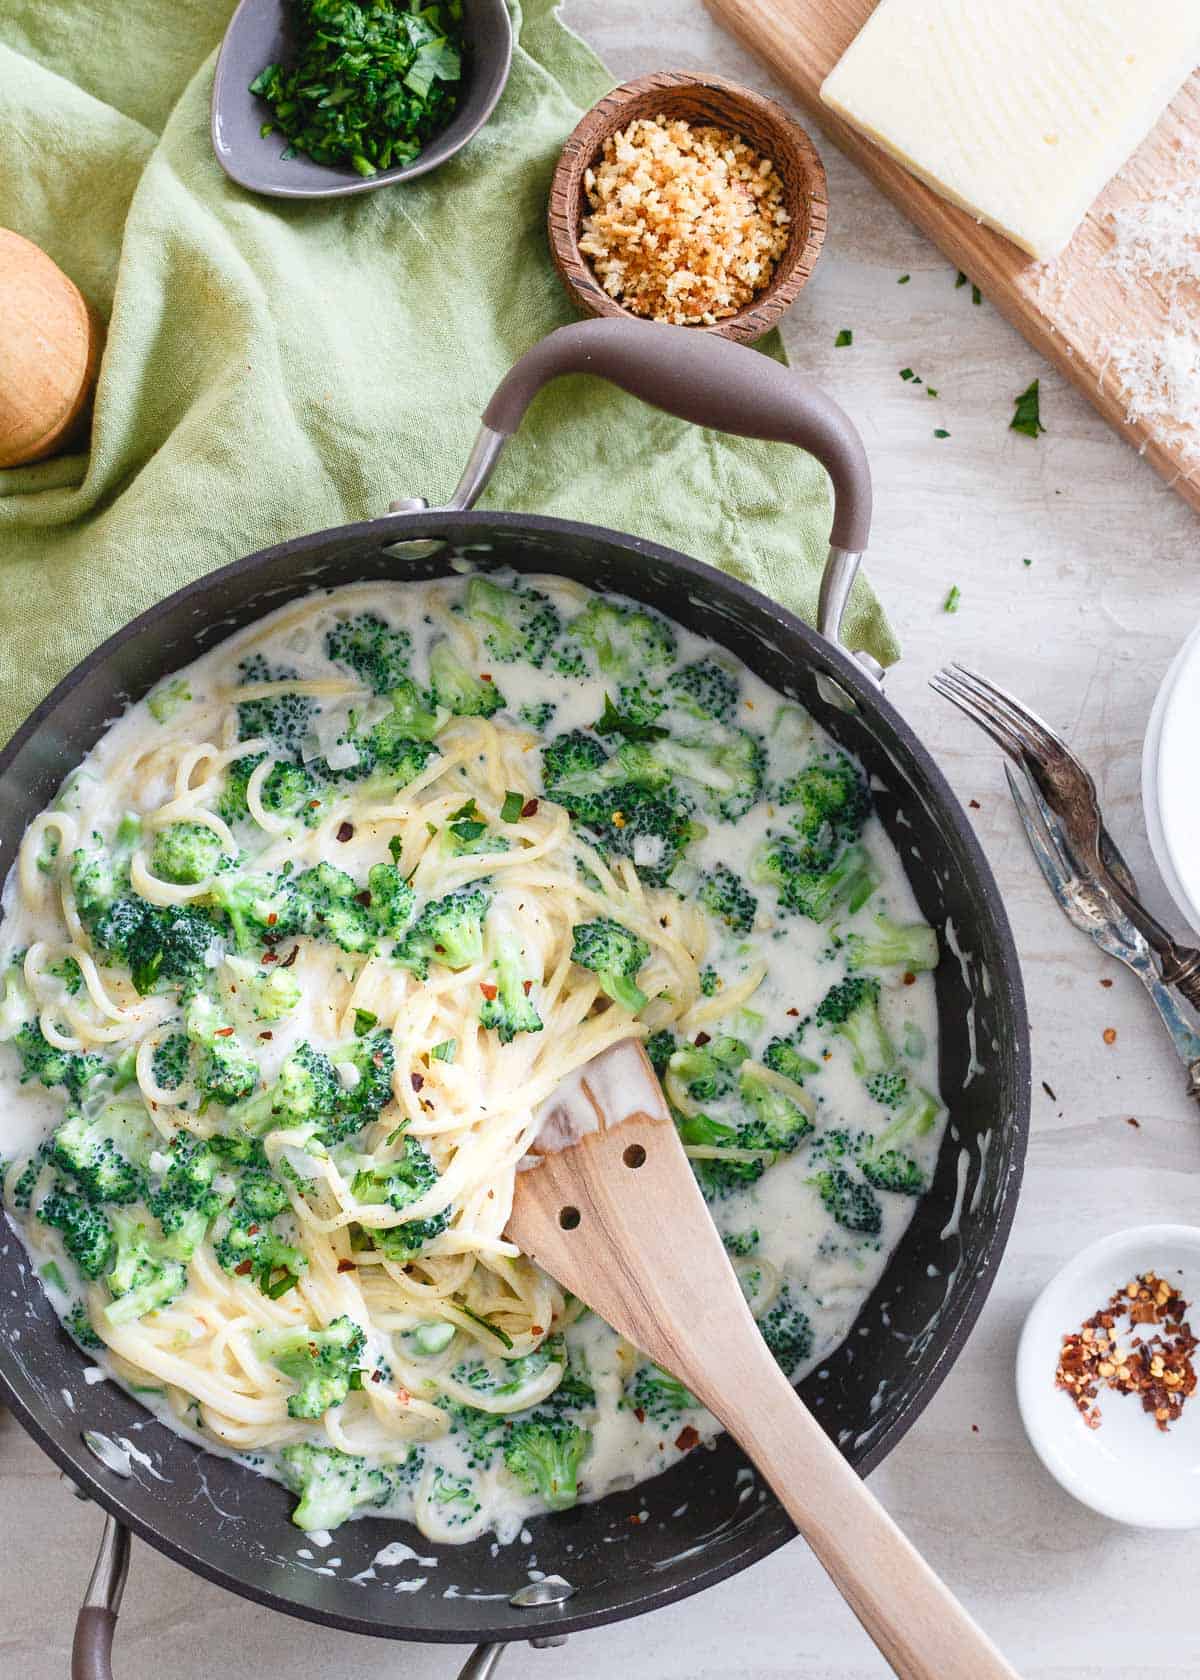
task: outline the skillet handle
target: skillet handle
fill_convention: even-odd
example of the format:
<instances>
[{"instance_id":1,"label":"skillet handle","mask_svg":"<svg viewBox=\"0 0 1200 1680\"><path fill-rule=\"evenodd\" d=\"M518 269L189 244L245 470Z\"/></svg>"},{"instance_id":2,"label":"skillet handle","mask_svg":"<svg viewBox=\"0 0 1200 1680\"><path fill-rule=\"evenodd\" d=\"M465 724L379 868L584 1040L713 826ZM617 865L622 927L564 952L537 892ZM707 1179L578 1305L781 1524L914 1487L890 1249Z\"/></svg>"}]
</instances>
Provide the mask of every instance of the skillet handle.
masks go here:
<instances>
[{"instance_id":1,"label":"skillet handle","mask_svg":"<svg viewBox=\"0 0 1200 1680\"><path fill-rule=\"evenodd\" d=\"M647 403L684 420L742 436L795 444L813 454L831 478L834 502L829 555L821 586L818 619L820 631L835 644L870 526L872 506L871 474L859 433L845 412L811 381L755 350L695 329L617 318L602 318L575 323L553 331L519 359L500 384L483 413L483 425L461 479L446 506L451 511L469 510L483 493L508 439L515 433L531 401L544 386L563 374L588 373L604 378ZM393 502L392 512L407 512L425 506L421 501ZM875 678L882 671L867 654L858 657Z\"/></svg>"},{"instance_id":2,"label":"skillet handle","mask_svg":"<svg viewBox=\"0 0 1200 1680\"><path fill-rule=\"evenodd\" d=\"M115 1628L128 1570L130 1539L129 1532L110 1515L106 1514L98 1554L83 1603L77 1618L71 1657L70 1680L112 1680L112 1647Z\"/></svg>"}]
</instances>

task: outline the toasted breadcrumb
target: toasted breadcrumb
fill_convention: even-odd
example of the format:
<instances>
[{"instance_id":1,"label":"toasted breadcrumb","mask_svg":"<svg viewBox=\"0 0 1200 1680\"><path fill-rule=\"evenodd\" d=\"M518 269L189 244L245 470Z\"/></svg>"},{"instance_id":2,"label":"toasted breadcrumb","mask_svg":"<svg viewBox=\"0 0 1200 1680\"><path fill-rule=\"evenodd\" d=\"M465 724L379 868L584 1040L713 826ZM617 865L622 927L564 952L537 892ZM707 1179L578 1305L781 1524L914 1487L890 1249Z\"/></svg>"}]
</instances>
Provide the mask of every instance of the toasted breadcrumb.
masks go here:
<instances>
[{"instance_id":1,"label":"toasted breadcrumb","mask_svg":"<svg viewBox=\"0 0 1200 1680\"><path fill-rule=\"evenodd\" d=\"M590 259L605 292L636 314L673 324L710 325L743 309L767 285L790 237L790 218L784 204L783 186L771 159L759 157L737 134L660 117L636 120L607 139L597 166L584 172L584 185L591 212L583 218L580 248Z\"/></svg>"}]
</instances>

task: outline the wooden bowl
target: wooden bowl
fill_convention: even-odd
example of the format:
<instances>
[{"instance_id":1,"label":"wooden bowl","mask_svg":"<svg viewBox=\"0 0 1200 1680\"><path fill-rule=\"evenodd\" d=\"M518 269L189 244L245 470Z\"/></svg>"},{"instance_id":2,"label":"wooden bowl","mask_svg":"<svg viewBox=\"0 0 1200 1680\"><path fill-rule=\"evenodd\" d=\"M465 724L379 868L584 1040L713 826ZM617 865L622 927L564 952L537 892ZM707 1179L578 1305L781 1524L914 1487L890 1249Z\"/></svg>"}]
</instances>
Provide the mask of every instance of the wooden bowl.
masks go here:
<instances>
[{"instance_id":1,"label":"wooden bowl","mask_svg":"<svg viewBox=\"0 0 1200 1680\"><path fill-rule=\"evenodd\" d=\"M11 230L0 228L0 317L0 469L35 462L69 447L81 435L96 375L100 344L100 332L79 290L40 248Z\"/></svg>"},{"instance_id":2,"label":"wooden bowl","mask_svg":"<svg viewBox=\"0 0 1200 1680\"><path fill-rule=\"evenodd\" d=\"M607 294L579 246L581 222L588 209L583 180L586 170L595 164L607 138L637 118L681 118L694 125L712 125L739 135L761 155L771 159L782 181L791 223L790 239L765 288L742 310L700 329L741 342L752 342L774 327L810 277L824 241L827 222L826 176L821 160L807 134L777 102L717 76L695 76L680 72L657 72L617 86L583 117L565 144L551 184L548 215L549 239L555 266L574 303L586 314L644 319Z\"/></svg>"}]
</instances>

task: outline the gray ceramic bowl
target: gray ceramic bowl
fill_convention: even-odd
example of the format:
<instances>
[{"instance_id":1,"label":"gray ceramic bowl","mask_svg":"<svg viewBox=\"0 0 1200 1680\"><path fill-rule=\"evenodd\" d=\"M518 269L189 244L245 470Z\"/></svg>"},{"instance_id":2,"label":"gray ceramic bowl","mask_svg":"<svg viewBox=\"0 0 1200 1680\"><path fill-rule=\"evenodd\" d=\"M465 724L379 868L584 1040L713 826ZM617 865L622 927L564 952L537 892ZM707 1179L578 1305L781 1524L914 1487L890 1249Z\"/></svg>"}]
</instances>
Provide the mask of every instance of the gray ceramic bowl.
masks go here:
<instances>
[{"instance_id":1,"label":"gray ceramic bowl","mask_svg":"<svg viewBox=\"0 0 1200 1680\"><path fill-rule=\"evenodd\" d=\"M505 0L463 0L464 58L459 103L450 123L429 142L415 160L365 178L348 166L319 165L303 155L284 160L285 141L277 133L264 138L259 131L271 113L264 102L249 92L249 86L266 63L286 62L294 56L289 7L285 0L242 0L226 32L217 63L213 87L211 125L213 145L219 164L234 181L254 192L282 198L313 199L360 193L430 172L462 148L488 120L508 79L512 50L512 31Z\"/></svg>"}]
</instances>

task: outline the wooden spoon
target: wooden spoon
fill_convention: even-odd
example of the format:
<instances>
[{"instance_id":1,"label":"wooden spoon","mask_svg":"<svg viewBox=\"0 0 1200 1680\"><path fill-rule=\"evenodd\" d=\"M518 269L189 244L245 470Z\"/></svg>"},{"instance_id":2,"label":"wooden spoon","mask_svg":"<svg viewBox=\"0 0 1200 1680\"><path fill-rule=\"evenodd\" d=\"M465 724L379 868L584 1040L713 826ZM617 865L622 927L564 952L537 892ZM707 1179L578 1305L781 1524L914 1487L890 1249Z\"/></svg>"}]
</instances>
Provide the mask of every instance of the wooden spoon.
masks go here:
<instances>
[{"instance_id":1,"label":"wooden spoon","mask_svg":"<svg viewBox=\"0 0 1200 1680\"><path fill-rule=\"evenodd\" d=\"M657 1364L680 1380L725 1425L755 1463L893 1670L905 1680L1017 1680L1014 1671L923 1560L804 1406L762 1341L688 1163L655 1075L639 1043L629 1040L613 1046L572 1076L544 1107L537 1165L520 1172L507 1233L522 1250Z\"/></svg>"},{"instance_id":2,"label":"wooden spoon","mask_svg":"<svg viewBox=\"0 0 1200 1680\"><path fill-rule=\"evenodd\" d=\"M97 371L101 334L79 290L44 252L14 231L0 229L0 469L35 462L76 443L83 426Z\"/></svg>"}]
</instances>

